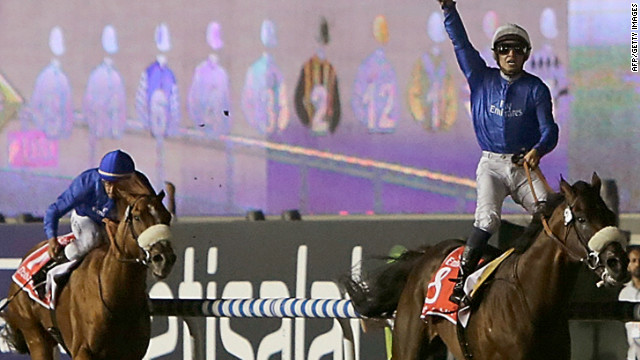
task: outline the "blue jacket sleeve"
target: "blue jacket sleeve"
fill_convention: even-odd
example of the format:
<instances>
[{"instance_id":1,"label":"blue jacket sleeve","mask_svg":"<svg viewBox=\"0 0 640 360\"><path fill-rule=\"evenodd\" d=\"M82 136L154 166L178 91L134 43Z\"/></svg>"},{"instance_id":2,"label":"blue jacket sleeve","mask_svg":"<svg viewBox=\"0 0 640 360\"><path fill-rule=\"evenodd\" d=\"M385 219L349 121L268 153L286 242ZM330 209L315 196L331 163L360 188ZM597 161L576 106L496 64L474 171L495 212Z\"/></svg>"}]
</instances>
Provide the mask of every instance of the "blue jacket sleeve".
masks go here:
<instances>
[{"instance_id":1,"label":"blue jacket sleeve","mask_svg":"<svg viewBox=\"0 0 640 360\"><path fill-rule=\"evenodd\" d=\"M60 218L77 206L85 202L91 188L82 175L81 175L74 179L71 185L58 197L56 201L49 206L44 217L44 228L47 239L57 236L59 222Z\"/></svg>"},{"instance_id":2,"label":"blue jacket sleeve","mask_svg":"<svg viewBox=\"0 0 640 360\"><path fill-rule=\"evenodd\" d=\"M534 95L535 96L536 112L541 136L539 142L533 147L537 150L540 157L544 156L553 150L557 145L559 134L559 129L553 118L552 107L552 102L550 92L547 86L541 82L536 88Z\"/></svg>"},{"instance_id":3,"label":"blue jacket sleeve","mask_svg":"<svg viewBox=\"0 0 640 360\"><path fill-rule=\"evenodd\" d=\"M472 88L476 82L475 78L479 77L487 67L485 62L478 52L473 46L469 40L465 29L454 2L452 6L444 8L444 20L445 28L452 42L458 63L469 84Z\"/></svg>"}]
</instances>

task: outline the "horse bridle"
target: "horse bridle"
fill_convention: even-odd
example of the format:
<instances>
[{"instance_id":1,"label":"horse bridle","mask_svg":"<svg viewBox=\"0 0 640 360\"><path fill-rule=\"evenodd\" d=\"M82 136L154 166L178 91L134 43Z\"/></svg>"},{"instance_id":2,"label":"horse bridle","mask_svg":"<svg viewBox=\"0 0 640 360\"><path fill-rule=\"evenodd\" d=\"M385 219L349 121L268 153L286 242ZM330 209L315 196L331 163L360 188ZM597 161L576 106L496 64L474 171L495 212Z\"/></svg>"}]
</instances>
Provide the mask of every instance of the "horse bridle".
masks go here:
<instances>
[{"instance_id":1,"label":"horse bridle","mask_svg":"<svg viewBox=\"0 0 640 360\"><path fill-rule=\"evenodd\" d=\"M140 196L131 204L127 206L125 213L125 217L123 220L130 229L130 233L138 245L143 255L142 257L134 258L118 258L119 262L134 264L139 264L148 267L150 260L150 252L139 246L138 239L141 234L136 234L133 226L131 213L131 209L144 196ZM98 274L99 292L100 298L103 305L110 313L114 313L105 300L103 292L103 289L101 273ZM112 234L107 226L108 236L112 237L110 241L113 243L116 249L121 255L124 254L115 238L116 235Z\"/></svg>"},{"instance_id":2,"label":"horse bridle","mask_svg":"<svg viewBox=\"0 0 640 360\"><path fill-rule=\"evenodd\" d=\"M134 258L118 258L118 261L126 263L136 263L148 267L150 262L151 256L149 251L139 246L138 241L140 234L136 234L133 224L133 220L131 210L144 196L140 196L132 204L128 206L125 212L125 217L123 220L129 228L130 233L133 238L141 251L142 256ZM113 241L114 245L120 254L125 254L122 250L115 239Z\"/></svg>"},{"instance_id":3,"label":"horse bridle","mask_svg":"<svg viewBox=\"0 0 640 360\"><path fill-rule=\"evenodd\" d=\"M560 245L570 257L586 264L589 269L594 270L599 266L599 258L598 253L592 250L588 245L588 240L577 227L576 222L575 215L573 211L573 204L567 204L563 214L564 216L564 225L566 230L563 242L550 230L547 220L544 216L542 219L546 234ZM577 236L579 243L584 250L586 256L579 256L570 248L567 245L568 238L571 226L573 227Z\"/></svg>"},{"instance_id":4,"label":"horse bridle","mask_svg":"<svg viewBox=\"0 0 640 360\"><path fill-rule=\"evenodd\" d=\"M573 211L574 204L567 204L563 213L565 230L564 241L559 239L552 231L548 224L547 218L543 215L541 221L546 235L556 242L566 252L568 256L586 265L591 270L597 274L598 270L602 269L602 273L598 276L603 280L597 284L600 287L608 273L607 269L600 263L599 252L592 250L588 244L589 239L584 240L586 237L581 232L576 225L576 217ZM573 227L578 238L578 241L584 250L585 256L577 255L567 244L570 228ZM536 195L531 176L531 170L526 160L523 164L530 188L536 204L540 203ZM544 175L536 168L536 173L545 186L548 191L554 192L546 181Z\"/></svg>"}]
</instances>

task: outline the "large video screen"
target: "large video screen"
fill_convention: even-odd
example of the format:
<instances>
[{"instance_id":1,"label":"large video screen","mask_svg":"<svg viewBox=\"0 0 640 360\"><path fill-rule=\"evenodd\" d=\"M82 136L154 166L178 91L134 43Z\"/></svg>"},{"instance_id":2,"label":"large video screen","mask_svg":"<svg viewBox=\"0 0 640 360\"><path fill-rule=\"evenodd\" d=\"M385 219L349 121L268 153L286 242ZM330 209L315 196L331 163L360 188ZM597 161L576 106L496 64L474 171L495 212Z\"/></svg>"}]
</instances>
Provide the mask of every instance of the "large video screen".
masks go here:
<instances>
[{"instance_id":1,"label":"large video screen","mask_svg":"<svg viewBox=\"0 0 640 360\"><path fill-rule=\"evenodd\" d=\"M39 216L80 171L97 166L103 154L117 148L127 151L159 191L167 180L175 184L179 215L241 215L256 208L273 215L293 208L309 214L469 213L475 208L475 169L481 152L474 135L469 109L469 91L443 27L442 11L436 1L411 0L339 1L172 1L136 2L117 0L109 2L3 2L0 6L0 92L2 96L0 119L0 212L10 216L28 211ZM554 189L561 175L569 180L589 179L595 170L604 178L619 179L622 211L638 211L640 188L632 179L637 153L637 91L638 78L628 71L628 40L600 34L582 26L599 12L605 27L628 18L629 10L589 1L480 1L459 1L458 7L472 43L490 66L495 66L489 40L497 26L512 21L527 28L534 48L525 69L543 79L551 89L560 136L558 147L542 160L541 168ZM522 211L518 206L507 201L505 212Z\"/></svg>"}]
</instances>

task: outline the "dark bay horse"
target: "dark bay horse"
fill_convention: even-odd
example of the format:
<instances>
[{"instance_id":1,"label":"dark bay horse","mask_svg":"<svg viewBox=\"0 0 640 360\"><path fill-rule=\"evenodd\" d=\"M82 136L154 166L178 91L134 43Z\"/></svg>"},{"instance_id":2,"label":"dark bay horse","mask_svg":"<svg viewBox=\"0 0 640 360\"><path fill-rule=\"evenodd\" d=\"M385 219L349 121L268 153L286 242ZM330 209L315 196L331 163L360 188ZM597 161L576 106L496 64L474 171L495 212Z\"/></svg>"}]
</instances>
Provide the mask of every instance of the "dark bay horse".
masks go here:
<instances>
[{"instance_id":1,"label":"dark bay horse","mask_svg":"<svg viewBox=\"0 0 640 360\"><path fill-rule=\"evenodd\" d=\"M493 278L473 300L471 305L472 311L465 333L467 352L460 345L456 326L442 317L428 316L425 321L420 318L429 282L447 254L464 242L460 240L449 240L414 251L406 252L371 279L348 279L344 284L360 314L373 318L395 318L393 330L393 360L425 359L431 353L430 345L442 343L433 340L439 336L456 359L464 359L471 355L477 360L509 360L570 359L570 337L568 323L567 305L581 263L585 263L606 283L612 285L621 284L629 279L625 237L615 226L615 215L608 209L600 196L601 181L594 172L591 184L579 180L572 186L562 179L560 185L561 193L552 195L543 209L535 215L531 224L525 231L526 245L516 253L507 258L496 271ZM547 232L543 228L543 218L548 222Z\"/></svg>"},{"instance_id":2,"label":"dark bay horse","mask_svg":"<svg viewBox=\"0 0 640 360\"><path fill-rule=\"evenodd\" d=\"M109 242L89 253L71 274L67 284L62 290L58 298L55 313L34 302L13 282L8 294L20 293L9 303L6 312L2 314L9 327L10 340L17 351L30 353L32 359L43 360L52 360L56 341L46 329L54 327L54 316L63 341L74 360L105 359L139 360L145 355L150 338L150 313L146 290L147 266L156 278L163 278L167 276L175 263L176 257L171 246L169 225L171 215L162 203L162 197L154 194L135 197L127 208L120 223L107 222L106 226Z\"/></svg>"}]
</instances>

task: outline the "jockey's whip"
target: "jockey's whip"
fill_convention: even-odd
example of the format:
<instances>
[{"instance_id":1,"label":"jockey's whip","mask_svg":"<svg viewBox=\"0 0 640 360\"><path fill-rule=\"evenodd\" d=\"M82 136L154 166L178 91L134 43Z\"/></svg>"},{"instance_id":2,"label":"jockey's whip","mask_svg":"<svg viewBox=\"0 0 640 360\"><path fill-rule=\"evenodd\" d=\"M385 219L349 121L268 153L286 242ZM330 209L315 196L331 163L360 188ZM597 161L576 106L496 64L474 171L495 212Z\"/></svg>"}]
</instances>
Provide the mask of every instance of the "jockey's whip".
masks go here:
<instances>
[{"instance_id":1,"label":"jockey's whip","mask_svg":"<svg viewBox=\"0 0 640 360\"><path fill-rule=\"evenodd\" d=\"M4 310L13 299L30 283L33 281L32 277L27 281L13 294L8 298L7 297L7 301L0 307L0 312L4 311Z\"/></svg>"}]
</instances>

